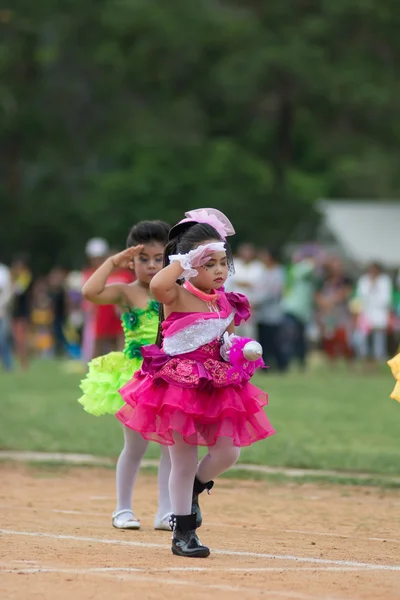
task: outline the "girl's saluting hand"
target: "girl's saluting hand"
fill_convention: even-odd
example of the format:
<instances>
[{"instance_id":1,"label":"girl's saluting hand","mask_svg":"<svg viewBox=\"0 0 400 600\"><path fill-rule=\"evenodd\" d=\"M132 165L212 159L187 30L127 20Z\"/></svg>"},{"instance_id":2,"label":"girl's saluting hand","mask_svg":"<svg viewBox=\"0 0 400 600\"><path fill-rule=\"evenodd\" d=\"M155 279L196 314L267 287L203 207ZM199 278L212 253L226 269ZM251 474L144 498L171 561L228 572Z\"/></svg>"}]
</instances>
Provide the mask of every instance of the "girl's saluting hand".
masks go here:
<instances>
[{"instance_id":1,"label":"girl's saluting hand","mask_svg":"<svg viewBox=\"0 0 400 600\"><path fill-rule=\"evenodd\" d=\"M144 248L144 245L139 245L130 247L123 251L112 256L111 260L114 267L125 269L123 268L127 268L134 269L134 258L140 255Z\"/></svg>"}]
</instances>

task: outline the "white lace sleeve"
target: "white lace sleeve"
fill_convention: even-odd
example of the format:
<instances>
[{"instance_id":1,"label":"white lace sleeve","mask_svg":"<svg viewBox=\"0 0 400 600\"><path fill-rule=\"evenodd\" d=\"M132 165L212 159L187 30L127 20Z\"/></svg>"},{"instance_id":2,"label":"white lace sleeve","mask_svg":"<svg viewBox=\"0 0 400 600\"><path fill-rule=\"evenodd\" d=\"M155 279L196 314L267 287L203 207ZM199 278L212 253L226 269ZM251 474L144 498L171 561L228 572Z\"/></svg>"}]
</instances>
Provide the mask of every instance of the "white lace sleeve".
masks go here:
<instances>
[{"instance_id":1,"label":"white lace sleeve","mask_svg":"<svg viewBox=\"0 0 400 600\"><path fill-rule=\"evenodd\" d=\"M198 271L197 268L207 263L213 252L223 251L225 248L224 242L211 242L211 243L199 246L185 254L180 254L170 255L169 258L170 263L175 262L179 262L181 266L184 270L180 277L180 279L188 280L198 275Z\"/></svg>"},{"instance_id":2,"label":"white lace sleeve","mask_svg":"<svg viewBox=\"0 0 400 600\"><path fill-rule=\"evenodd\" d=\"M189 253L185 254L170 255L169 258L170 263L175 262L179 262L181 266L184 270L182 274L180 275L179 279L183 279L188 280L198 275L198 271L192 267L190 258Z\"/></svg>"}]
</instances>

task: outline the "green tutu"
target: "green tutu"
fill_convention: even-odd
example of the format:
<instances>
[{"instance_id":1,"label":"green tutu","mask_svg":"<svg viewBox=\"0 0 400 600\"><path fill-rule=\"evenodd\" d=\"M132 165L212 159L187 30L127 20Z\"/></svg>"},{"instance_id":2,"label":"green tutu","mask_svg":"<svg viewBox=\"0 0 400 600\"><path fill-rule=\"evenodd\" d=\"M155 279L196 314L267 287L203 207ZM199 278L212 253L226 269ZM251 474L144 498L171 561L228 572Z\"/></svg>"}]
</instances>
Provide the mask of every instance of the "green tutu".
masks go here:
<instances>
[{"instance_id":1,"label":"green tutu","mask_svg":"<svg viewBox=\"0 0 400 600\"><path fill-rule=\"evenodd\" d=\"M112 352L106 355L98 357L92 360L88 365L89 370L87 376L82 381L80 385L83 394L78 401L83 407L85 411L95 416L99 416L107 414L115 414L124 404L118 390L131 379L134 373L141 367L142 359L138 357L133 358L129 358L122 352Z\"/></svg>"}]
</instances>

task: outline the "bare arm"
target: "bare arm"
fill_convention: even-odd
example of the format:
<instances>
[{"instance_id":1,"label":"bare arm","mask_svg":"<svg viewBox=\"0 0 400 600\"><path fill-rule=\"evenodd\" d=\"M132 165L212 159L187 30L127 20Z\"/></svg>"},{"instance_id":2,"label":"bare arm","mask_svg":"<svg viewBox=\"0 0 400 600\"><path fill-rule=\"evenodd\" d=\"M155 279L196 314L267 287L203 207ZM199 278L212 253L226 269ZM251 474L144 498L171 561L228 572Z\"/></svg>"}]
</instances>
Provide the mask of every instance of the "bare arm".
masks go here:
<instances>
[{"instance_id":1,"label":"bare arm","mask_svg":"<svg viewBox=\"0 0 400 600\"><path fill-rule=\"evenodd\" d=\"M109 258L96 270L83 286L82 293L85 299L96 304L120 304L123 299L123 287L127 284L116 284L106 285L107 280L115 268L111 258Z\"/></svg>"},{"instance_id":2,"label":"bare arm","mask_svg":"<svg viewBox=\"0 0 400 600\"><path fill-rule=\"evenodd\" d=\"M0 266L0 307L6 307L10 301L12 297L12 289L11 278L8 272L4 271Z\"/></svg>"},{"instance_id":3,"label":"bare arm","mask_svg":"<svg viewBox=\"0 0 400 600\"><path fill-rule=\"evenodd\" d=\"M150 284L150 290L156 300L165 305L169 305L175 302L178 298L180 290L180 286L176 282L184 270L179 262L176 261L164 268L154 276Z\"/></svg>"},{"instance_id":4,"label":"bare arm","mask_svg":"<svg viewBox=\"0 0 400 600\"><path fill-rule=\"evenodd\" d=\"M123 283L117 284L106 285L107 280L115 268L133 268L134 257L140 253L142 246L137 246L130 248L107 259L92 275L83 286L82 293L85 299L96 304L120 304L124 302L126 298L125 294L128 284Z\"/></svg>"},{"instance_id":5,"label":"bare arm","mask_svg":"<svg viewBox=\"0 0 400 600\"><path fill-rule=\"evenodd\" d=\"M182 288L176 282L179 277L183 276L193 277L193 273L198 274L197 268L207 263L210 259L213 252L224 250L224 242L212 242L207 244L199 246L185 254L177 254L169 257L172 262L155 275L150 284L150 289L155 298L161 303L168 306L178 301Z\"/></svg>"},{"instance_id":6,"label":"bare arm","mask_svg":"<svg viewBox=\"0 0 400 600\"><path fill-rule=\"evenodd\" d=\"M229 326L228 326L226 330L228 333L230 335L235 333L235 325L233 319L232 321Z\"/></svg>"}]
</instances>

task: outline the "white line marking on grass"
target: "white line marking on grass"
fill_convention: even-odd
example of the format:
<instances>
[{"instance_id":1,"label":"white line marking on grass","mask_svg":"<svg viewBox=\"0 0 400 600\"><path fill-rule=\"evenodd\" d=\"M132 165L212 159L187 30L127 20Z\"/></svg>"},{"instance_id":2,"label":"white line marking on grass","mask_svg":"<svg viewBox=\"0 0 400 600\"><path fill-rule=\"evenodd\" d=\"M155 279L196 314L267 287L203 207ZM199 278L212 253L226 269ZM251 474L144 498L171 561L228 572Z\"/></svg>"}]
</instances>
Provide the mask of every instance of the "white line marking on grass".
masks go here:
<instances>
[{"instance_id":1,"label":"white line marking on grass","mask_svg":"<svg viewBox=\"0 0 400 600\"><path fill-rule=\"evenodd\" d=\"M149 571L145 571L141 569L129 568L128 574L125 569L109 569L105 568L73 569L64 568L42 567L44 568L12 569L3 569L2 573L19 574L35 574L58 573L81 575L105 575L114 579L133 581L137 583L144 582L152 583L154 585L169 585L184 586L193 588L193 580L187 580L167 578L159 578L154 576L148 577ZM325 596L313 596L293 591L274 590L268 589L268 596L271 598L275 596L289 599L300 600L341 600L337 597ZM201 581L201 587L204 589L231 592L243 594L253 594L258 596L263 592L262 588L255 588L236 586L221 584L208 584ZM196 570L189 568L181 568L185 571ZM129 576L130 571L135 577Z\"/></svg>"},{"instance_id":2,"label":"white line marking on grass","mask_svg":"<svg viewBox=\"0 0 400 600\"><path fill-rule=\"evenodd\" d=\"M212 566L208 567L171 567L161 568L153 567L145 568L123 567L90 567L82 571L96 573L121 572L125 573L136 572L150 573L189 572L195 572L242 573L258 573L279 572L279 573L292 571L299 572L360 572L374 570L369 567L326 567L322 566L316 567L304 567L299 565L295 567L219 567ZM51 571L55 570L59 571L64 570L67 572L71 569L61 569L54 567L25 567L23 572L36 572ZM16 572L21 571L22 567L17 567L9 563L0 563L0 566L5 570ZM37 561L13 561L10 563L37 564Z\"/></svg>"},{"instance_id":3,"label":"white line marking on grass","mask_svg":"<svg viewBox=\"0 0 400 600\"><path fill-rule=\"evenodd\" d=\"M272 467L264 465L238 463L231 468L231 471L237 471L258 472L266 474L282 474L288 477L295 478L301 478L309 476L317 476L323 478L338 477L343 480L356 479L362 481L366 481L369 479L376 479L386 482L400 485L400 478L389 474L367 473L354 472L320 469L308 469L281 467ZM0 460L12 460L20 462L52 462L79 465L95 465L100 467L109 466L115 466L116 459L85 454L54 452L14 451L0 450ZM141 462L141 469L149 467L159 467L159 459L146 459Z\"/></svg>"},{"instance_id":4,"label":"white line marking on grass","mask_svg":"<svg viewBox=\"0 0 400 600\"><path fill-rule=\"evenodd\" d=\"M218 555L257 558L276 560L281 560L330 565L369 568L375 570L400 571L400 565L382 565L370 563L363 563L352 561L336 560L308 557L299 557L291 555L278 555L263 553L259 553L244 551L233 551L225 549L212 549L213 553ZM5 529L0 529L0 534L8 535L23 536L61 540L66 540L126 546L154 549L170 550L170 547L165 545L147 542L131 541L76 536L50 533L18 531Z\"/></svg>"},{"instance_id":5,"label":"white line marking on grass","mask_svg":"<svg viewBox=\"0 0 400 600\"><path fill-rule=\"evenodd\" d=\"M284 529L269 527L254 526L246 524L246 529L250 529L256 531L267 531L283 533L289 533L312 536L333 537L342 539L384 542L400 544L400 539L396 539L383 537L363 537L341 533L323 532L310 531L302 530ZM31 511L50 512L58 514L69 514L87 516L92 516L93 518L102 517L111 518L112 513L74 510L55 509L32 506L32 507L23 506L7 505L0 504L0 510L18 511L22 510ZM210 529L215 527L226 528L232 528L230 524L207 522L204 527Z\"/></svg>"},{"instance_id":6,"label":"white line marking on grass","mask_svg":"<svg viewBox=\"0 0 400 600\"><path fill-rule=\"evenodd\" d=\"M189 568L190 571L209 572L240 573L246 573L281 572L279 573L290 571L303 572L351 572L370 571L375 569L368 567L326 567L322 566L314 567L304 567L299 565L295 567L229 567ZM165 572L184 571L189 570L185 567L169 567L171 568L157 569L157 572Z\"/></svg>"},{"instance_id":7,"label":"white line marking on grass","mask_svg":"<svg viewBox=\"0 0 400 600\"><path fill-rule=\"evenodd\" d=\"M93 513L83 513L82 511L72 510L52 509L51 513L52 512L59 514L66 514L77 515L84 514L88 515L89 514L93 515ZM36 509L39 510L44 511L47 509Z\"/></svg>"},{"instance_id":8,"label":"white line marking on grass","mask_svg":"<svg viewBox=\"0 0 400 600\"><path fill-rule=\"evenodd\" d=\"M342 533L320 532L300 530L286 529L262 527L249 525L246 524L246 529L250 529L256 531L276 531L280 533L290 533L302 535L332 537L354 540L359 540L374 541L385 542L400 543L400 539L395 539L383 537L360 537L356 535L351 535ZM232 525L224 523L207 523L204 526L209 527L231 528Z\"/></svg>"},{"instance_id":9,"label":"white line marking on grass","mask_svg":"<svg viewBox=\"0 0 400 600\"><path fill-rule=\"evenodd\" d=\"M31 506L26 506L8 505L0 504L0 510L19 511L23 510L27 511L36 512L49 512L59 514L69 514L86 516L101 517L109 517L111 520L112 514L111 510L109 513L102 512L86 511L76 510L56 509L43 507Z\"/></svg>"}]
</instances>

